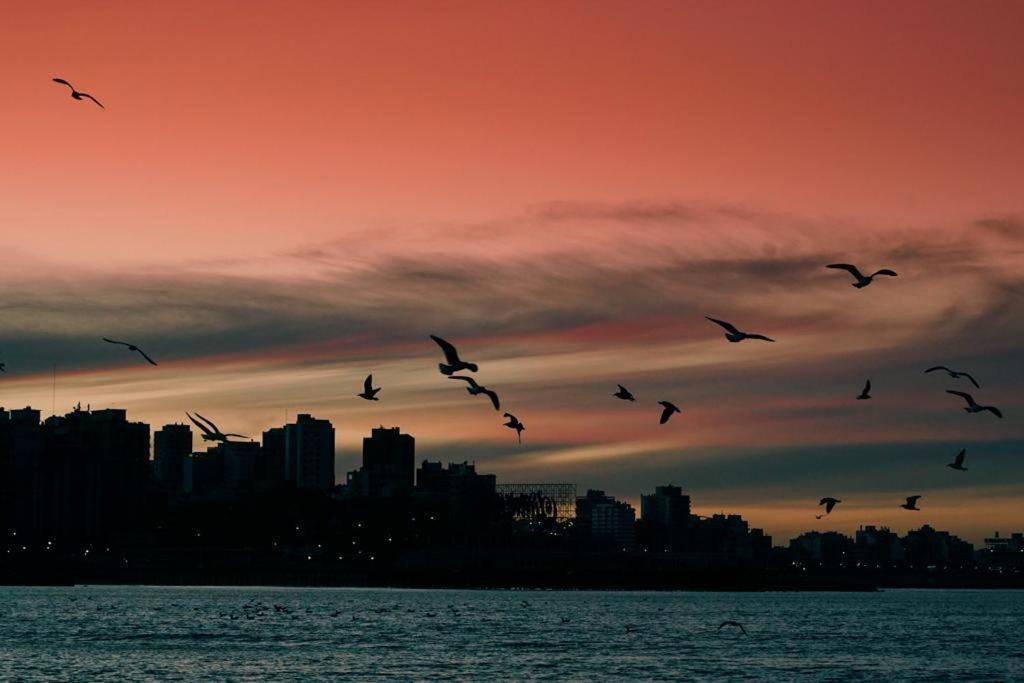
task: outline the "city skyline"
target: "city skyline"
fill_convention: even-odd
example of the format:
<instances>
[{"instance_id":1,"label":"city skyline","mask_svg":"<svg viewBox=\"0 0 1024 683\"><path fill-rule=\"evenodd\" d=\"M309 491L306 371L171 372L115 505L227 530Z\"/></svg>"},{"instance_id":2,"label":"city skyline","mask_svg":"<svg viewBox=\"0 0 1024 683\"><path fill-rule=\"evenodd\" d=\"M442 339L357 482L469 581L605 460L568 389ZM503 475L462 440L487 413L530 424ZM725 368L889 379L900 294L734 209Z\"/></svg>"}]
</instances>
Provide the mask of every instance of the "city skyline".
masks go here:
<instances>
[{"instance_id":1,"label":"city skyline","mask_svg":"<svg viewBox=\"0 0 1024 683\"><path fill-rule=\"evenodd\" d=\"M417 436L424 458L476 462L505 480L577 481L638 505L640 493L670 481L687 487L703 511L734 510L780 539L811 528L850 532L862 523L906 528L928 522L977 542L999 527L1024 528L1021 317L1024 210L1018 182L1024 97L1019 71L1021 5L904 3L887 9L794 3L768 9L651 3L643 12L627 5L411 8L259 5L240 22L233 3L84 7L71 3L13 7L0 65L9 102L0 115L5 253L0 405L50 409L56 364L56 413L81 405L120 407L153 426L177 421L197 409L229 431L254 435L300 411L331 420L337 428L338 474L357 464L359 439L378 424L397 424ZM527 426L521 446L490 409L436 375L437 350L427 335L441 334L482 364L480 376ZM964 414L960 400L943 393L966 382L922 372L936 363L970 371L982 385L975 395L1004 409L1006 419ZM823 268L836 260L896 270L900 276L856 291L846 276ZM730 320L779 339L757 347L727 344L704 315ZM135 340L161 363L154 369L99 341L107 336ZM52 79L60 75L104 102L104 110L72 100ZM354 397L369 372L383 391L373 405ZM822 495L845 501L831 516L814 521ZM658 399L683 408L667 425L657 425ZM635 406L610 397L619 382L638 395ZM924 494L919 514L896 508L910 494ZM969 472L944 467L965 446ZM875 398L855 401L868 378Z\"/></svg>"}]
</instances>

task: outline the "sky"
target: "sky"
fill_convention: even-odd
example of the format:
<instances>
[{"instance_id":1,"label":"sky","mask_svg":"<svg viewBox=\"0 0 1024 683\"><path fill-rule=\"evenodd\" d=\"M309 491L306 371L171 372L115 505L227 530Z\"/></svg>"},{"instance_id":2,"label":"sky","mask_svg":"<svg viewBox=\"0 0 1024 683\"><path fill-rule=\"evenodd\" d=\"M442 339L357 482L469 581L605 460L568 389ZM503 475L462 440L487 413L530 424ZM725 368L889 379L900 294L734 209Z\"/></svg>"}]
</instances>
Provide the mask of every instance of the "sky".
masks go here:
<instances>
[{"instance_id":1,"label":"sky","mask_svg":"<svg viewBox=\"0 0 1024 683\"><path fill-rule=\"evenodd\" d=\"M900 532L926 522L978 542L993 531L1024 530L1024 315L1024 128L1024 46L1019 39L1024 5L1013 2L779 3L629 2L498 3L54 2L5 5L0 74L6 100L0 112L0 363L0 405L66 412L76 404L127 408L130 418L159 426L198 410L228 431L255 435L304 411L336 424L338 479L358 465L361 440L373 426L394 424L416 437L418 459L472 461L504 482L572 482L632 501L661 483L681 485L699 513L737 512L781 542L804 529L853 531L863 524L885 524ZM441 356L428 334L452 340L526 426L521 446L488 404L436 372ZM973 390L966 382L922 370L939 363L975 374L978 400L1001 407L1006 418L967 414L948 388ZM858 291L847 274L823 268L836 260L900 273ZM705 314L779 340L729 344ZM131 339L158 359L157 369L99 339ZM369 372L383 389L375 404L354 397ZM75 101L52 78L61 76L106 105ZM827 520L813 519L823 495L844 500ZM683 412L659 426L660 399L676 402ZM638 396L635 405L611 398L619 382ZM910 494L923 494L918 514L896 508ZM943 467L966 447L968 473ZM871 402L854 400L868 377L875 386Z\"/></svg>"}]
</instances>

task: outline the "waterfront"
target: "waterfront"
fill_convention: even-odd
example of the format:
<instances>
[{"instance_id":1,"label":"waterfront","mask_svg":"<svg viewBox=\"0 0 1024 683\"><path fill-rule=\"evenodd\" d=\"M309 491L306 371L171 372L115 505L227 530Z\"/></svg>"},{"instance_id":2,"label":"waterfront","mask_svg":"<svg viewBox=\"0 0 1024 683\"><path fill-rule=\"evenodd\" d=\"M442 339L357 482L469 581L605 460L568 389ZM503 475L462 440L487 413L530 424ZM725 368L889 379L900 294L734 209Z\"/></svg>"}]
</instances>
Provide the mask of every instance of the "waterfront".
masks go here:
<instances>
[{"instance_id":1,"label":"waterfront","mask_svg":"<svg viewBox=\"0 0 1024 683\"><path fill-rule=\"evenodd\" d=\"M1007 680L1024 678L1024 591L894 590L871 593L695 593L507 591L79 586L54 588L7 587L0 590L0 677L7 679L173 680L310 679L373 679L392 677L404 680L473 679L725 679L880 680L884 679ZM717 627L726 618L744 623L749 635Z\"/></svg>"}]
</instances>

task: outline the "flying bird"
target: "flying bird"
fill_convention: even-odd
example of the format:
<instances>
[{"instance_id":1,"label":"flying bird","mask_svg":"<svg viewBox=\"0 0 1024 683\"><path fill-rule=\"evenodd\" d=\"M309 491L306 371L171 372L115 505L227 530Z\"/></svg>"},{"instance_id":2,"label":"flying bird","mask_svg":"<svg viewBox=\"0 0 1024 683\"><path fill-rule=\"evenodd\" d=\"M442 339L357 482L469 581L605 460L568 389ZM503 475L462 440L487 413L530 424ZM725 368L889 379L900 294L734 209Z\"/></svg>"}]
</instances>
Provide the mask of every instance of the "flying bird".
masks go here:
<instances>
[{"instance_id":1,"label":"flying bird","mask_svg":"<svg viewBox=\"0 0 1024 683\"><path fill-rule=\"evenodd\" d=\"M990 411L999 418L1003 417L1001 411L997 408L993 406L982 406L976 403L973 397L969 393L952 390L945 390L950 394L956 395L962 397L969 405L963 409L969 413L977 413L985 411Z\"/></svg>"},{"instance_id":2,"label":"flying bird","mask_svg":"<svg viewBox=\"0 0 1024 683\"><path fill-rule=\"evenodd\" d=\"M738 628L741 630L744 635L748 635L746 631L742 624L736 621L730 620L726 620L721 623L717 630L719 631L723 628L727 626Z\"/></svg>"},{"instance_id":3,"label":"flying bird","mask_svg":"<svg viewBox=\"0 0 1024 683\"><path fill-rule=\"evenodd\" d=\"M965 458L966 449L961 449L955 458L954 462L947 464L947 467L960 471L967 471L967 468L963 467L963 462Z\"/></svg>"},{"instance_id":4,"label":"flying bird","mask_svg":"<svg viewBox=\"0 0 1024 683\"><path fill-rule=\"evenodd\" d=\"M980 386L970 373L954 371L944 366L935 366L925 370L925 373L929 373L940 370L946 372L951 378L956 379L963 377L966 377L976 388L980 388Z\"/></svg>"},{"instance_id":5,"label":"flying bird","mask_svg":"<svg viewBox=\"0 0 1024 683\"><path fill-rule=\"evenodd\" d=\"M78 100L88 99L93 101L97 105L105 109L105 107L94 97L86 93L77 91L69 82L61 78L53 78L52 80L57 83L65 85L71 90L70 94L73 99Z\"/></svg>"},{"instance_id":6,"label":"flying bird","mask_svg":"<svg viewBox=\"0 0 1024 683\"><path fill-rule=\"evenodd\" d=\"M375 401L380 400L375 396L382 388L372 388L373 377L371 373L364 379L364 385L363 392L355 395L369 401Z\"/></svg>"},{"instance_id":7,"label":"flying bird","mask_svg":"<svg viewBox=\"0 0 1024 683\"><path fill-rule=\"evenodd\" d=\"M504 413L504 417L508 418L508 422L504 423L504 426L516 430L519 443L521 443L521 434L525 429L525 427L517 417L510 413Z\"/></svg>"},{"instance_id":8,"label":"flying bird","mask_svg":"<svg viewBox=\"0 0 1024 683\"><path fill-rule=\"evenodd\" d=\"M819 501L819 505L825 505L825 511L823 515L817 515L816 518L820 519L824 516L830 514L836 505L843 501L830 497L824 497Z\"/></svg>"},{"instance_id":9,"label":"flying bird","mask_svg":"<svg viewBox=\"0 0 1024 683\"><path fill-rule=\"evenodd\" d=\"M682 411L670 401L659 401L658 403L664 407L660 417L659 424L663 424L667 423L674 413L678 413Z\"/></svg>"},{"instance_id":10,"label":"flying bird","mask_svg":"<svg viewBox=\"0 0 1024 683\"><path fill-rule=\"evenodd\" d=\"M630 401L634 401L636 400L633 394L620 384L616 386L618 386L618 391L613 394L613 396L622 400Z\"/></svg>"},{"instance_id":11,"label":"flying bird","mask_svg":"<svg viewBox=\"0 0 1024 683\"><path fill-rule=\"evenodd\" d=\"M897 273L889 269L881 269L867 276L863 275L856 267L850 264L839 263L825 266L828 268L845 270L851 274L857 281L851 285L858 289L866 287L871 284L874 278L879 275L893 276L897 276Z\"/></svg>"},{"instance_id":12,"label":"flying bird","mask_svg":"<svg viewBox=\"0 0 1024 683\"><path fill-rule=\"evenodd\" d=\"M923 496L919 495L914 495L906 497L906 502L898 507L900 507L907 510L918 511L921 509L916 506L917 501Z\"/></svg>"},{"instance_id":13,"label":"flying bird","mask_svg":"<svg viewBox=\"0 0 1024 683\"><path fill-rule=\"evenodd\" d=\"M228 442L230 437L245 438L249 438L243 435L232 433L226 434L222 433L214 423L196 412L196 416L203 422L199 421L189 413L185 413L188 417L202 432L201 436L204 441L211 441Z\"/></svg>"},{"instance_id":14,"label":"flying bird","mask_svg":"<svg viewBox=\"0 0 1024 683\"><path fill-rule=\"evenodd\" d=\"M724 321L705 316L710 321L724 328L726 331L725 337L730 342L736 343L748 339L753 339L773 342L776 340L763 335L743 332L739 330L729 322Z\"/></svg>"},{"instance_id":15,"label":"flying bird","mask_svg":"<svg viewBox=\"0 0 1024 683\"><path fill-rule=\"evenodd\" d=\"M107 338L103 338L103 341L112 344L126 346L130 352L137 352L141 355L151 364L155 366L158 364L140 348L133 344L127 342L114 340Z\"/></svg>"},{"instance_id":16,"label":"flying bird","mask_svg":"<svg viewBox=\"0 0 1024 683\"><path fill-rule=\"evenodd\" d=\"M866 383L861 393L857 397L858 400L864 400L871 399L870 393L871 389L871 382L869 378Z\"/></svg>"},{"instance_id":17,"label":"flying bird","mask_svg":"<svg viewBox=\"0 0 1024 683\"><path fill-rule=\"evenodd\" d=\"M489 397L493 405L495 410L500 410L499 398L495 392L477 384L473 378L465 376L450 376L449 379L453 379L462 380L468 383L467 392L472 395L485 395Z\"/></svg>"},{"instance_id":18,"label":"flying bird","mask_svg":"<svg viewBox=\"0 0 1024 683\"><path fill-rule=\"evenodd\" d=\"M456 349L452 344L441 338L434 335L429 336L435 341L442 350L445 356L447 364L439 364L439 369L442 374L451 376L456 372L463 370L474 372L478 371L478 364L467 362L461 360Z\"/></svg>"},{"instance_id":19,"label":"flying bird","mask_svg":"<svg viewBox=\"0 0 1024 683\"><path fill-rule=\"evenodd\" d=\"M6 367L5 363L0 363L0 372L6 372Z\"/></svg>"}]
</instances>

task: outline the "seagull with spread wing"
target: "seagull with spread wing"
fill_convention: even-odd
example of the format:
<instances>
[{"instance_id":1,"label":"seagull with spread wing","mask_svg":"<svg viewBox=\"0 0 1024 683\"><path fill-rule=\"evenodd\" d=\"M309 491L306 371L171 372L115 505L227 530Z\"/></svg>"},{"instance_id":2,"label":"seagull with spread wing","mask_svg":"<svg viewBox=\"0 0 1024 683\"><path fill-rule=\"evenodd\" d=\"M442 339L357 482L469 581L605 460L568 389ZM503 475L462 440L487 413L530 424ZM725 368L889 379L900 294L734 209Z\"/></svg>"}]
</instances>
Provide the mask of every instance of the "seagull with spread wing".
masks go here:
<instances>
[{"instance_id":1,"label":"seagull with spread wing","mask_svg":"<svg viewBox=\"0 0 1024 683\"><path fill-rule=\"evenodd\" d=\"M856 398L859 400L866 400L872 398L870 394L871 388L871 382L869 378L866 383L861 393Z\"/></svg>"},{"instance_id":2,"label":"seagull with spread wing","mask_svg":"<svg viewBox=\"0 0 1024 683\"><path fill-rule=\"evenodd\" d=\"M636 400L633 394L624 387L624 386L620 384L616 386L618 387L618 391L613 394L613 396L622 400L630 401L634 401Z\"/></svg>"},{"instance_id":3,"label":"seagull with spread wing","mask_svg":"<svg viewBox=\"0 0 1024 683\"><path fill-rule=\"evenodd\" d=\"M442 374L450 376L459 371L464 370L475 372L479 369L476 363L465 362L460 359L457 349L452 344L441 338L434 335L430 335L431 339L435 341L442 350L446 359L446 363L439 364L439 369Z\"/></svg>"},{"instance_id":4,"label":"seagull with spread wing","mask_svg":"<svg viewBox=\"0 0 1024 683\"><path fill-rule=\"evenodd\" d=\"M961 397L969 404L963 409L969 413L977 413L987 411L991 412L999 418L1003 417L1002 413L997 407L991 406L983 406L976 403L972 395L968 393L954 390L946 390L947 393Z\"/></svg>"},{"instance_id":5,"label":"seagull with spread wing","mask_svg":"<svg viewBox=\"0 0 1024 683\"><path fill-rule=\"evenodd\" d=\"M382 388L372 388L373 379L373 375L369 374L364 381L364 385L363 392L355 395L369 401L375 401L380 400L375 396Z\"/></svg>"},{"instance_id":6,"label":"seagull with spread wing","mask_svg":"<svg viewBox=\"0 0 1024 683\"><path fill-rule=\"evenodd\" d=\"M966 449L961 449L955 457L954 462L947 464L947 467L960 471L967 471L967 468L962 465L964 461L966 453Z\"/></svg>"},{"instance_id":7,"label":"seagull with spread wing","mask_svg":"<svg viewBox=\"0 0 1024 683\"><path fill-rule=\"evenodd\" d=\"M191 422L197 426L202 432L201 436L203 441L216 441L225 443L229 441L229 437L249 438L243 435L231 433L227 434L221 432L217 426L210 420L197 413L195 418L190 413L186 413ZM203 421L198 421L196 417Z\"/></svg>"},{"instance_id":8,"label":"seagull with spread wing","mask_svg":"<svg viewBox=\"0 0 1024 683\"><path fill-rule=\"evenodd\" d=\"M516 430L517 434L518 442L521 443L521 434L525 429L525 427L521 421L513 414L507 412L504 413L504 417L508 418L508 422L505 422L503 426Z\"/></svg>"},{"instance_id":9,"label":"seagull with spread wing","mask_svg":"<svg viewBox=\"0 0 1024 683\"><path fill-rule=\"evenodd\" d=\"M495 392L486 388L478 384L473 378L465 376L459 376L450 376L449 379L461 380L467 382L469 386L466 387L468 393L472 395L486 395L491 401L495 410L500 410L499 398Z\"/></svg>"},{"instance_id":10,"label":"seagull with spread wing","mask_svg":"<svg viewBox=\"0 0 1024 683\"><path fill-rule=\"evenodd\" d=\"M672 403L668 401L658 401L658 403L664 407L659 420L659 424L663 424L667 423L674 413L680 413L681 409L676 406Z\"/></svg>"},{"instance_id":11,"label":"seagull with spread wing","mask_svg":"<svg viewBox=\"0 0 1024 683\"><path fill-rule=\"evenodd\" d=\"M921 510L916 505L917 501L924 496L918 495L914 495L906 497L906 502L898 507L908 510L915 511Z\"/></svg>"},{"instance_id":12,"label":"seagull with spread wing","mask_svg":"<svg viewBox=\"0 0 1024 683\"><path fill-rule=\"evenodd\" d=\"M821 515L817 515L815 519L820 519L825 516L831 513L835 506L842 501L831 497L823 497L819 502L819 506L824 504L825 508L825 512Z\"/></svg>"},{"instance_id":13,"label":"seagull with spread wing","mask_svg":"<svg viewBox=\"0 0 1024 683\"><path fill-rule=\"evenodd\" d=\"M125 346L130 352L137 352L151 364L155 366L158 364L140 348L137 346L128 342L114 340L107 338L103 338L103 341L112 344Z\"/></svg>"},{"instance_id":14,"label":"seagull with spread wing","mask_svg":"<svg viewBox=\"0 0 1024 683\"><path fill-rule=\"evenodd\" d=\"M105 108L96 98L89 94L77 91L67 80L56 77L52 79L56 83L66 85L71 91L70 96L76 100L80 100L88 99L92 101L101 108Z\"/></svg>"},{"instance_id":15,"label":"seagull with spread wing","mask_svg":"<svg viewBox=\"0 0 1024 683\"><path fill-rule=\"evenodd\" d=\"M720 326L726 330L725 338L730 342L737 343L748 339L761 340L770 342L774 342L775 340L764 335L742 332L729 322L724 321L705 316L710 321Z\"/></svg>"},{"instance_id":16,"label":"seagull with spread wing","mask_svg":"<svg viewBox=\"0 0 1024 683\"><path fill-rule=\"evenodd\" d=\"M844 270L850 273L856 280L851 286L859 289L869 286L877 275L882 275L896 277L897 273L889 269L881 269L867 276L863 275L854 265L841 263L831 264L826 266L827 268Z\"/></svg>"},{"instance_id":17,"label":"seagull with spread wing","mask_svg":"<svg viewBox=\"0 0 1024 683\"><path fill-rule=\"evenodd\" d=\"M945 366L935 366L923 371L926 373L930 373L936 371L945 371L951 378L956 379L963 377L967 378L976 388L980 388L980 386L970 373L954 371Z\"/></svg>"}]
</instances>

